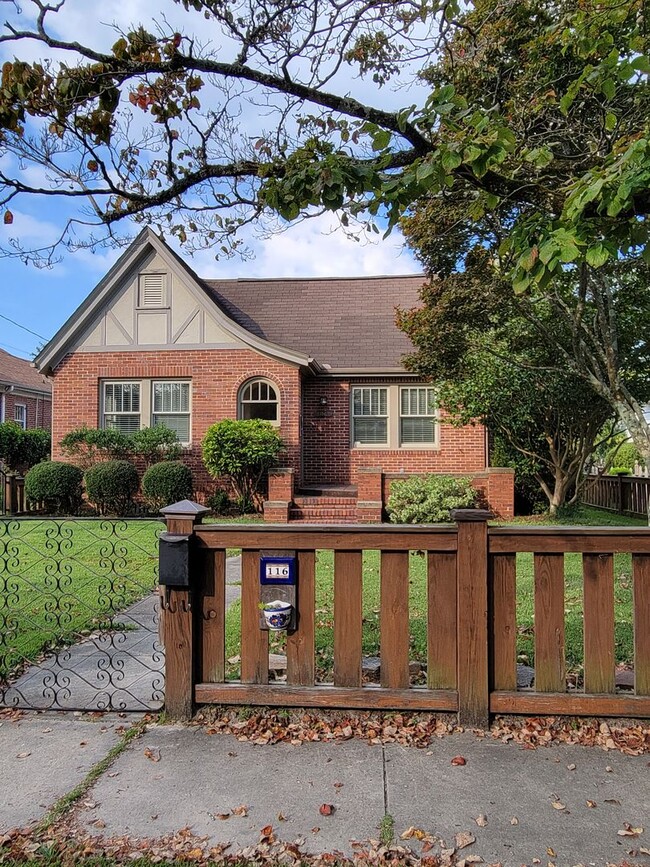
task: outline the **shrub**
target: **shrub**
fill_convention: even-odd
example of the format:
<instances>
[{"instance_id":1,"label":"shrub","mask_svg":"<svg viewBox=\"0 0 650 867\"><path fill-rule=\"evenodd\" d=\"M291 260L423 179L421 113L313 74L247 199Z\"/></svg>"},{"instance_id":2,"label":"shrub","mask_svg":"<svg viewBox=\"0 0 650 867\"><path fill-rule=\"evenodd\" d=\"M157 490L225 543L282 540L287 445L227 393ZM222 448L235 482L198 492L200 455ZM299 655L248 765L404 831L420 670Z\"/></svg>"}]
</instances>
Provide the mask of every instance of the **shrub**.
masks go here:
<instances>
[{"instance_id":1,"label":"shrub","mask_svg":"<svg viewBox=\"0 0 650 867\"><path fill-rule=\"evenodd\" d=\"M51 446L50 431L38 428L25 430L13 420L0 423L0 459L9 470L16 472L33 466L49 457Z\"/></svg>"},{"instance_id":2,"label":"shrub","mask_svg":"<svg viewBox=\"0 0 650 867\"><path fill-rule=\"evenodd\" d=\"M25 492L28 499L31 503L42 503L46 511L53 513L75 513L80 508L82 501L82 483L83 473L79 468L68 463L52 461L45 461L37 464L28 471L25 478Z\"/></svg>"},{"instance_id":3,"label":"shrub","mask_svg":"<svg viewBox=\"0 0 650 867\"><path fill-rule=\"evenodd\" d=\"M617 466L609 469L608 474L613 476L624 475L631 475L633 471L626 466Z\"/></svg>"},{"instance_id":4,"label":"shrub","mask_svg":"<svg viewBox=\"0 0 650 867\"><path fill-rule=\"evenodd\" d=\"M146 501L153 509L158 509L184 499L191 499L193 492L193 481L191 469L179 461L166 461L155 464L147 469L142 478L142 490Z\"/></svg>"},{"instance_id":5,"label":"shrub","mask_svg":"<svg viewBox=\"0 0 650 867\"><path fill-rule=\"evenodd\" d=\"M60 447L63 454L73 459L76 464L86 470L99 462L124 459L131 451L130 437L118 430L110 429L95 429L84 426L69 432L60 440Z\"/></svg>"},{"instance_id":6,"label":"shrub","mask_svg":"<svg viewBox=\"0 0 650 867\"><path fill-rule=\"evenodd\" d=\"M456 478L438 475L416 476L393 482L386 507L392 523L436 523L449 521L451 509L475 507L480 497L479 492L472 486L470 478Z\"/></svg>"},{"instance_id":7,"label":"shrub","mask_svg":"<svg viewBox=\"0 0 650 867\"><path fill-rule=\"evenodd\" d=\"M208 428L202 443L203 461L209 472L216 478L224 476L228 478L235 492L237 508L243 512L261 508L261 495L260 490L264 476L270 467L277 465L279 456L284 449L284 444L276 429L268 421L255 420L224 420Z\"/></svg>"},{"instance_id":8,"label":"shrub","mask_svg":"<svg viewBox=\"0 0 650 867\"><path fill-rule=\"evenodd\" d=\"M142 458L148 467L162 461L175 461L182 455L182 447L175 432L163 425L158 424L153 427L144 428L130 435L130 447L133 454Z\"/></svg>"},{"instance_id":9,"label":"shrub","mask_svg":"<svg viewBox=\"0 0 650 867\"><path fill-rule=\"evenodd\" d=\"M613 475L623 472L633 473L637 464L644 468L645 463L638 449L629 441L610 450L607 455L606 460L606 464L615 464L607 471Z\"/></svg>"},{"instance_id":10,"label":"shrub","mask_svg":"<svg viewBox=\"0 0 650 867\"><path fill-rule=\"evenodd\" d=\"M96 464L88 469L85 474L86 493L89 501L96 507L101 514L113 513L123 517L129 511L133 498L139 487L139 480L137 471L134 465L125 460L114 460Z\"/></svg>"},{"instance_id":11,"label":"shrub","mask_svg":"<svg viewBox=\"0 0 650 867\"><path fill-rule=\"evenodd\" d=\"M216 515L225 515L229 514L232 508L232 502L227 492L222 489L217 489L211 496L207 498L206 504L212 511Z\"/></svg>"}]
</instances>

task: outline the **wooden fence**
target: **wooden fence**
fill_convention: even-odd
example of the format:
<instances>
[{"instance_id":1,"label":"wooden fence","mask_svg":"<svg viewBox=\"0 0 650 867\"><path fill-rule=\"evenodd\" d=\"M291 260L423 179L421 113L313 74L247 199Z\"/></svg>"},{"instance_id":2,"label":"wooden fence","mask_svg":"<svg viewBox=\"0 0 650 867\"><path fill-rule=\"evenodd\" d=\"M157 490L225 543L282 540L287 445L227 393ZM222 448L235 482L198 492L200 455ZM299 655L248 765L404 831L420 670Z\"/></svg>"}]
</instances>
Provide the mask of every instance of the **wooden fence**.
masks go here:
<instances>
[{"instance_id":1,"label":"wooden fence","mask_svg":"<svg viewBox=\"0 0 650 867\"><path fill-rule=\"evenodd\" d=\"M362 525L328 527L309 525L201 525L201 507L186 503L164 510L170 533L191 535L195 553L189 589L163 588L163 632L166 649L166 707L172 718L188 718L197 703L392 709L457 712L461 723L486 727L491 713L560 714L650 717L650 530L644 528L488 527L488 514L477 510L458 510L455 525L431 526ZM259 628L259 556L270 550L298 552L298 629L287 637L287 684L269 683L268 633ZM626 551L633 555L635 688L632 694L618 692L615 686L613 553ZM566 688L564 633L564 553L582 553L584 586L584 689ZM517 690L516 556L521 552L534 553L535 651L535 689ZM362 551L381 551L380 631L381 682L377 686L362 683ZM315 551L334 550L333 684L315 682ZM409 554L413 550L427 552L427 684L413 687L409 681ZM241 607L241 681L226 681L225 634L225 564L227 548L242 548Z\"/></svg>"},{"instance_id":2,"label":"wooden fence","mask_svg":"<svg viewBox=\"0 0 650 867\"><path fill-rule=\"evenodd\" d=\"M648 518L648 493L650 489L650 478L634 476L619 475L617 476L595 476L587 481L583 490L581 497L583 503L611 511L635 517Z\"/></svg>"}]
</instances>

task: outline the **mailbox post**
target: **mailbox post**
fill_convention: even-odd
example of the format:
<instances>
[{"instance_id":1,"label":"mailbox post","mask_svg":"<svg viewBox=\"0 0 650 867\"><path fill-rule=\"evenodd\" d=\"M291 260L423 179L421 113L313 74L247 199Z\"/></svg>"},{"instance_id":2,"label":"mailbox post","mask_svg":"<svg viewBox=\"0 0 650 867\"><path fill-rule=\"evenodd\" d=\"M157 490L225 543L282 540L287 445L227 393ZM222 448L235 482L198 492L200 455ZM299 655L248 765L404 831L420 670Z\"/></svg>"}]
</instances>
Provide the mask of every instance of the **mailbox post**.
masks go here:
<instances>
[{"instance_id":1,"label":"mailbox post","mask_svg":"<svg viewBox=\"0 0 650 867\"><path fill-rule=\"evenodd\" d=\"M161 632L165 653L165 709L171 719L188 720L192 716L194 686L192 585L194 576L192 558L195 525L200 524L209 509L187 499L161 509L168 529L161 535L159 543L159 581L161 593Z\"/></svg>"}]
</instances>

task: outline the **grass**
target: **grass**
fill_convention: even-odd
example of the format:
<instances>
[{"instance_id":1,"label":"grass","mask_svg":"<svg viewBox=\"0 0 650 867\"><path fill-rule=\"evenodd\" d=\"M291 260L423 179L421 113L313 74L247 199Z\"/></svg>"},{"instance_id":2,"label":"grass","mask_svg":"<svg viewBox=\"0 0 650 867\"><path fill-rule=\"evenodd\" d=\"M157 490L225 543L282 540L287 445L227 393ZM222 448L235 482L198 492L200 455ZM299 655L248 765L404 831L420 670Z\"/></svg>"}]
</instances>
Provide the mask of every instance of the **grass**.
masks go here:
<instances>
[{"instance_id":1,"label":"grass","mask_svg":"<svg viewBox=\"0 0 650 867\"><path fill-rule=\"evenodd\" d=\"M316 561L316 655L318 678L324 682L331 681L333 665L333 551L318 551ZM582 565L580 554L566 554L565 559L565 632L567 668L579 674L583 661ZM632 588L630 555L621 554L614 557L615 583L615 655L617 663L630 663L633 658ZM427 620L426 557L411 551L409 562L410 659L426 662L427 650ZM520 661L534 665L534 582L532 553L517 555L517 648ZM364 655L378 656L380 640L379 606L380 590L380 556L378 551L363 551L363 626L362 643ZM582 526L645 526L644 521L605 512L589 507L579 507L572 511L570 518L552 520L547 517L516 519L507 524L533 524L537 526L567 524ZM240 602L235 602L226 617L226 646L228 658L238 659L241 642L240 619ZM270 651L283 654L286 644L285 633L270 633ZM239 676L238 663L230 664L228 676L234 680Z\"/></svg>"},{"instance_id":2,"label":"grass","mask_svg":"<svg viewBox=\"0 0 650 867\"><path fill-rule=\"evenodd\" d=\"M113 616L153 591L157 581L157 538L164 525L158 520L56 519L10 519L0 521L0 680L49 649L71 643L96 630L113 628ZM123 631L126 624L120 623L118 628Z\"/></svg>"}]
</instances>

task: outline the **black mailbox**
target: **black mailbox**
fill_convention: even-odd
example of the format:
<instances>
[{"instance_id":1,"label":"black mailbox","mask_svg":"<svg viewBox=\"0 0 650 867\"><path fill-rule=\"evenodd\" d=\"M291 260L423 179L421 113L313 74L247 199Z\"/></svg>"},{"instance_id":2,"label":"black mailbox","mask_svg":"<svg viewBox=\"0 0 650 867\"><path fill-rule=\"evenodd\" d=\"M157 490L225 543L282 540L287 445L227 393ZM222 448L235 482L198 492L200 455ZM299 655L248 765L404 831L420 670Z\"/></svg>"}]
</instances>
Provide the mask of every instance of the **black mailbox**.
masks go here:
<instances>
[{"instance_id":1,"label":"black mailbox","mask_svg":"<svg viewBox=\"0 0 650 867\"><path fill-rule=\"evenodd\" d=\"M160 535L159 542L159 585L183 588L189 587L190 581L190 536L183 534L174 534L165 532Z\"/></svg>"}]
</instances>

